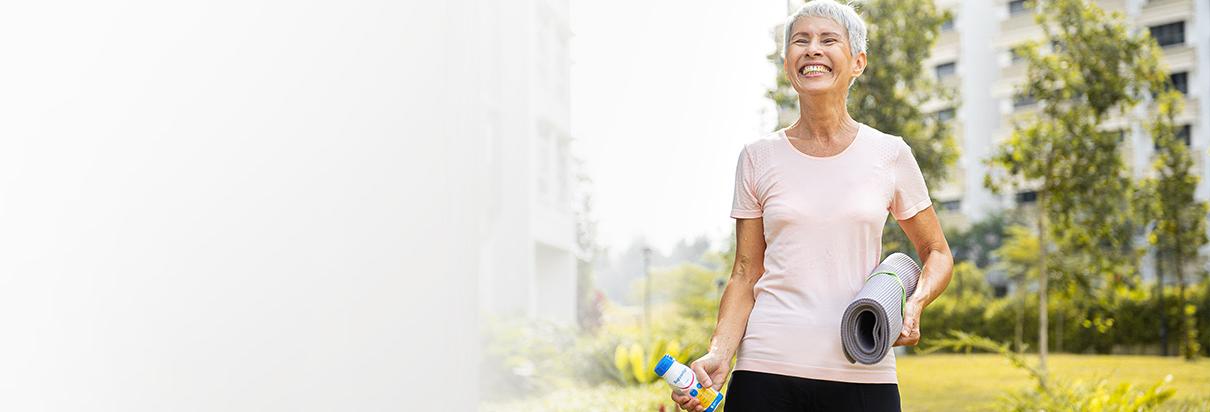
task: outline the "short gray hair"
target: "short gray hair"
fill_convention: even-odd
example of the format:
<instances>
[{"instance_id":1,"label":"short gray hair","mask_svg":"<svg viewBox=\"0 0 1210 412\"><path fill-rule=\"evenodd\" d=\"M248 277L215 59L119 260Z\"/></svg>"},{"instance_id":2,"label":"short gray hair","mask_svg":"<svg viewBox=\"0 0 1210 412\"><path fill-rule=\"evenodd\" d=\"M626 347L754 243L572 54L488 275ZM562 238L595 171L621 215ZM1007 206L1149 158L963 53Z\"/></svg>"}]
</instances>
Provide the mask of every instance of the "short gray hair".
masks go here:
<instances>
[{"instance_id":1,"label":"short gray hair","mask_svg":"<svg viewBox=\"0 0 1210 412\"><path fill-rule=\"evenodd\" d=\"M834 21L843 27L846 31L852 55L855 56L867 50L867 30L865 22L851 5L838 3L834 0L811 0L786 19L782 56L785 57L790 41L793 25L799 18L807 16L827 18Z\"/></svg>"}]
</instances>

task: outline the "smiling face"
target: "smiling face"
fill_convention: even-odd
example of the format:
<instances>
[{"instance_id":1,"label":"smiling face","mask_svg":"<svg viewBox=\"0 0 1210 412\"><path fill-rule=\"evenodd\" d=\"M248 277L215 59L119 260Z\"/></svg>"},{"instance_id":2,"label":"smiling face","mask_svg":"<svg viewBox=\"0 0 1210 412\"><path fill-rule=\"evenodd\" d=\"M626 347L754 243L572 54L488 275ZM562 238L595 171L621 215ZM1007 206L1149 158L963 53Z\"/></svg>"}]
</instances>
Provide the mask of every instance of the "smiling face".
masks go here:
<instances>
[{"instance_id":1,"label":"smiling face","mask_svg":"<svg viewBox=\"0 0 1210 412\"><path fill-rule=\"evenodd\" d=\"M784 67L791 84L801 96L811 95L834 94L845 95L852 80L861 74L866 64L865 52L852 56L849 40L843 26L828 18L809 16L804 16L794 22L786 52Z\"/></svg>"}]
</instances>

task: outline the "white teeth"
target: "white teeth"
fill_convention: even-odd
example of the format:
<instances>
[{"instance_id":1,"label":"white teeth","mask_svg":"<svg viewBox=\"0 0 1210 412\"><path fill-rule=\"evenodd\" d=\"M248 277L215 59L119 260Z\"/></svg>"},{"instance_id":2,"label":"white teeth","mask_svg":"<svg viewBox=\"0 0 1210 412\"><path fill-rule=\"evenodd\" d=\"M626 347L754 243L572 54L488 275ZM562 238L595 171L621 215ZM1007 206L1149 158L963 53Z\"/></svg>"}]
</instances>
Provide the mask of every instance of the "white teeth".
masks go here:
<instances>
[{"instance_id":1,"label":"white teeth","mask_svg":"<svg viewBox=\"0 0 1210 412\"><path fill-rule=\"evenodd\" d=\"M820 65L810 65L803 67L799 72L804 75L812 73L820 73L831 72L826 66Z\"/></svg>"}]
</instances>

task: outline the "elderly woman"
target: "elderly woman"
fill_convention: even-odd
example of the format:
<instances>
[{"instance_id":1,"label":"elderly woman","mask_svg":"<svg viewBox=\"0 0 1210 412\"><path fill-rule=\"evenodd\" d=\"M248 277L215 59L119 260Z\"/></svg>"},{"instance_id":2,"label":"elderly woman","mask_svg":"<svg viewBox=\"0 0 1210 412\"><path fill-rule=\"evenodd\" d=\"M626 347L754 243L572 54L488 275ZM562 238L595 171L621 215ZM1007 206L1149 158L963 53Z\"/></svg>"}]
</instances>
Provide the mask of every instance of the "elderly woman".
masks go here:
<instances>
[{"instance_id":1,"label":"elderly woman","mask_svg":"<svg viewBox=\"0 0 1210 412\"><path fill-rule=\"evenodd\" d=\"M866 67L866 25L852 7L829 0L813 0L789 17L785 26L784 69L799 96L801 118L794 124L746 145L738 157L732 215L736 220L737 249L732 274L722 296L717 324L708 353L690 364L702 384L721 390L729 375L732 356L737 357L725 400L725 412L764 411L899 411L900 405L894 353L875 365L852 364L844 356L839 335L842 313L881 259L881 236L888 212L895 217L925 264L915 293L906 302L902 332L893 345L915 345L920 337L920 312L944 290L952 274L953 262L918 165L909 146L900 137L889 135L854 120L846 110L847 90ZM674 393L672 397L684 410L701 411L704 407L694 398Z\"/></svg>"}]
</instances>

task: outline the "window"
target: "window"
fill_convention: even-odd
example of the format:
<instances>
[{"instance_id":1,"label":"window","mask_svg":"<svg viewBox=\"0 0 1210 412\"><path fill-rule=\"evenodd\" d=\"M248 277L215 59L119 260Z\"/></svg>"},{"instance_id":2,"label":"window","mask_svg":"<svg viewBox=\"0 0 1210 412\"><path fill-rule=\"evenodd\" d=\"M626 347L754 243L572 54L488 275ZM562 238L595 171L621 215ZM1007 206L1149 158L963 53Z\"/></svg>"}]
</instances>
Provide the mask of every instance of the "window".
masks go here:
<instances>
[{"instance_id":1,"label":"window","mask_svg":"<svg viewBox=\"0 0 1210 412\"><path fill-rule=\"evenodd\" d=\"M537 182L537 191L540 199L545 201L550 195L552 191L552 185L551 176L553 171L551 147L552 141L551 136L544 124L540 124L538 128L537 141L535 146L537 170L536 176Z\"/></svg>"},{"instance_id":2,"label":"window","mask_svg":"<svg viewBox=\"0 0 1210 412\"><path fill-rule=\"evenodd\" d=\"M958 200L943 201L940 206L941 210L946 211L958 211L961 206L961 199L956 199Z\"/></svg>"},{"instance_id":3,"label":"window","mask_svg":"<svg viewBox=\"0 0 1210 412\"><path fill-rule=\"evenodd\" d=\"M1009 290L1008 284L1004 284L993 284L993 297L1000 298L1008 295Z\"/></svg>"},{"instance_id":4,"label":"window","mask_svg":"<svg viewBox=\"0 0 1210 412\"><path fill-rule=\"evenodd\" d=\"M947 108L936 112L936 117L938 122L946 122L952 120L955 116L955 109L951 108Z\"/></svg>"},{"instance_id":5,"label":"window","mask_svg":"<svg viewBox=\"0 0 1210 412\"><path fill-rule=\"evenodd\" d=\"M1065 51L1066 49L1063 43L1059 40L1052 40L1051 43L1051 49L1052 53L1057 53Z\"/></svg>"},{"instance_id":6,"label":"window","mask_svg":"<svg viewBox=\"0 0 1210 412\"><path fill-rule=\"evenodd\" d=\"M1191 146L1191 125L1184 125L1177 129L1176 135L1176 139L1184 142L1185 146Z\"/></svg>"},{"instance_id":7,"label":"window","mask_svg":"<svg viewBox=\"0 0 1210 412\"><path fill-rule=\"evenodd\" d=\"M940 29L942 32L946 32L954 30L954 20L952 16L948 16L942 23Z\"/></svg>"},{"instance_id":8,"label":"window","mask_svg":"<svg viewBox=\"0 0 1210 412\"><path fill-rule=\"evenodd\" d=\"M956 62L948 62L935 66L935 72L937 79L945 79L953 76L956 72Z\"/></svg>"},{"instance_id":9,"label":"window","mask_svg":"<svg viewBox=\"0 0 1210 412\"><path fill-rule=\"evenodd\" d=\"M556 196L557 204L561 206L565 206L569 204L571 196L570 180L569 147L569 140L561 136L555 136L556 142L554 150L556 158L555 163L556 163L555 174L552 178L556 182Z\"/></svg>"},{"instance_id":10,"label":"window","mask_svg":"<svg viewBox=\"0 0 1210 412\"><path fill-rule=\"evenodd\" d=\"M1185 34L1184 21L1177 22L1154 26L1149 27L1151 36L1155 39L1160 46L1165 47L1182 44L1185 42Z\"/></svg>"},{"instance_id":11,"label":"window","mask_svg":"<svg viewBox=\"0 0 1210 412\"><path fill-rule=\"evenodd\" d=\"M1191 145L1191 125L1184 125L1176 128L1175 135L1175 139L1183 142L1187 146ZM1159 146L1153 142L1153 150L1159 151Z\"/></svg>"},{"instance_id":12,"label":"window","mask_svg":"<svg viewBox=\"0 0 1210 412\"><path fill-rule=\"evenodd\" d=\"M1017 63L1023 61L1025 58L1025 53L1022 46L1015 46L1009 50L1010 58L1011 63Z\"/></svg>"},{"instance_id":13,"label":"window","mask_svg":"<svg viewBox=\"0 0 1210 412\"><path fill-rule=\"evenodd\" d=\"M1036 100L1031 96L1024 94L1018 94L1013 96L1013 109L1020 108L1030 106L1035 104Z\"/></svg>"},{"instance_id":14,"label":"window","mask_svg":"<svg viewBox=\"0 0 1210 412\"><path fill-rule=\"evenodd\" d=\"M1016 194L1016 200L1018 204L1022 204L1033 203L1037 201L1037 191L1024 191Z\"/></svg>"},{"instance_id":15,"label":"window","mask_svg":"<svg viewBox=\"0 0 1210 412\"><path fill-rule=\"evenodd\" d=\"M1117 142L1122 144L1125 140L1126 136L1126 132L1124 129L1120 129L1115 132L1117 136Z\"/></svg>"},{"instance_id":16,"label":"window","mask_svg":"<svg viewBox=\"0 0 1210 412\"><path fill-rule=\"evenodd\" d=\"M1028 11L1026 7L1025 0L1012 0L1008 2L1009 15L1016 15L1024 13Z\"/></svg>"},{"instance_id":17,"label":"window","mask_svg":"<svg viewBox=\"0 0 1210 412\"><path fill-rule=\"evenodd\" d=\"M1187 83L1188 72L1180 72L1178 73L1174 73L1169 76L1172 86L1178 91L1183 94L1188 94Z\"/></svg>"}]
</instances>

